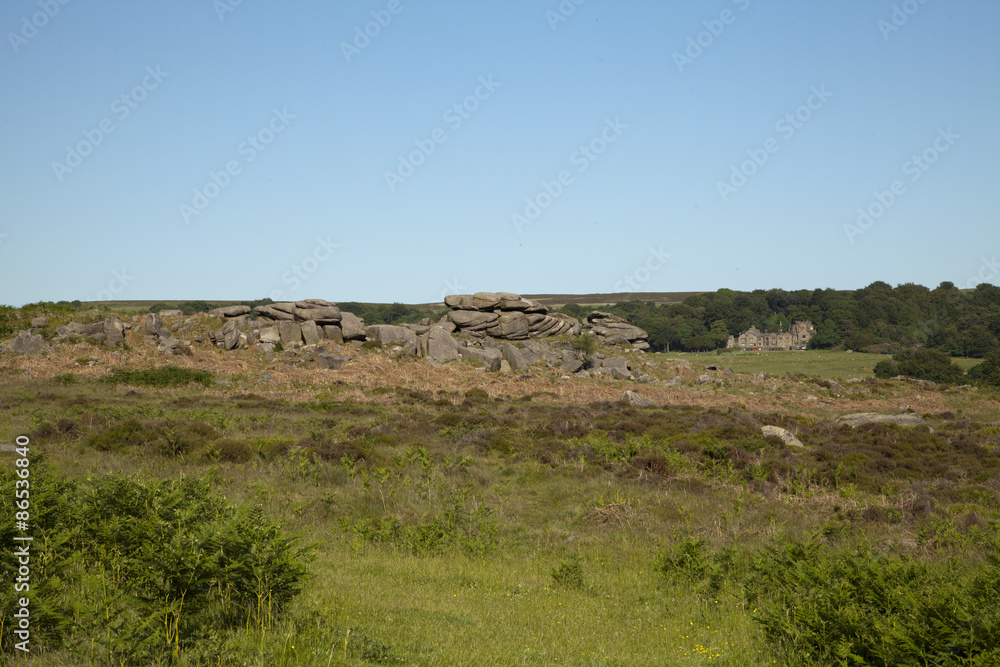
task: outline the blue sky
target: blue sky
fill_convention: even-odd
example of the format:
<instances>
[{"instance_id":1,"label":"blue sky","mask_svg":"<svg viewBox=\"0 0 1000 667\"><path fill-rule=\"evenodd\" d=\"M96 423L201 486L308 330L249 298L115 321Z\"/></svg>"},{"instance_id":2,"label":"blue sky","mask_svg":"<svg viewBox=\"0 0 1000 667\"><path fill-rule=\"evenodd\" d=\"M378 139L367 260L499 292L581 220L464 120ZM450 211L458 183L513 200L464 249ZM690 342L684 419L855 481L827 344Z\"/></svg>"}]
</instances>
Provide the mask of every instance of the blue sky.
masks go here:
<instances>
[{"instance_id":1,"label":"blue sky","mask_svg":"<svg viewBox=\"0 0 1000 667\"><path fill-rule=\"evenodd\" d=\"M1000 281L997 178L1000 149L1000 4L989 0L838 1L374 0L343 2L6 0L0 7L0 303L17 305L38 300L327 298L332 301L432 302L449 293L487 290L532 293L858 288L873 282L971 285Z\"/></svg>"}]
</instances>

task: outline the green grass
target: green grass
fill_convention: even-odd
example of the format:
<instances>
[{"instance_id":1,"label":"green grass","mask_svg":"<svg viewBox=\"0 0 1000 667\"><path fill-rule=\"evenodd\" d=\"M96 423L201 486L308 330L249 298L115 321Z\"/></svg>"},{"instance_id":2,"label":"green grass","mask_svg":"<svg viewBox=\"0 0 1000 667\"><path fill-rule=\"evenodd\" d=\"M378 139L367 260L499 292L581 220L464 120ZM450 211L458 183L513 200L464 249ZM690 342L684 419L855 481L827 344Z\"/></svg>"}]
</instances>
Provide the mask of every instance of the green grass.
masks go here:
<instances>
[{"instance_id":1,"label":"green grass","mask_svg":"<svg viewBox=\"0 0 1000 667\"><path fill-rule=\"evenodd\" d=\"M928 417L935 431L881 426L854 430L834 428L822 417L676 405L637 410L617 404L568 405L542 395L531 401L499 400L474 390L450 396L385 387L370 394L371 403L339 401L336 392L297 390L294 400L206 390L196 384L136 392L87 379L72 383L5 375L0 380L0 443L25 433L64 475L77 481L118 471L139 480L201 479L232 506L259 505L264 518L318 546L304 589L272 628L225 629L182 650L184 664L351 665L387 664L748 665L803 665L817 658L808 646L768 637L738 578L720 566L728 555L744 566L768 547L780 548L813 535L841 550L875 541L881 553L897 554L965 576L983 565L984 536L1000 524L1000 435L990 397L940 392L948 411ZM693 568L700 578L666 577L663 564L693 541L701 543L716 565ZM766 422L794 429L807 448L793 451L759 438L759 425ZM97 664L83 648L91 637L81 637L76 649L36 655L36 665ZM732 368L738 355L682 355ZM820 352L822 361L874 357ZM882 398L900 383L872 384Z\"/></svg>"},{"instance_id":2,"label":"green grass","mask_svg":"<svg viewBox=\"0 0 1000 667\"><path fill-rule=\"evenodd\" d=\"M701 364L717 364L741 373L763 372L777 376L787 373L799 373L832 378L873 377L872 370L878 362L892 359L891 355L872 354L840 351L814 350L790 350L786 351L751 351L689 353L684 352L657 354L661 358L678 358ZM979 359L952 358L964 371L979 363Z\"/></svg>"}]
</instances>

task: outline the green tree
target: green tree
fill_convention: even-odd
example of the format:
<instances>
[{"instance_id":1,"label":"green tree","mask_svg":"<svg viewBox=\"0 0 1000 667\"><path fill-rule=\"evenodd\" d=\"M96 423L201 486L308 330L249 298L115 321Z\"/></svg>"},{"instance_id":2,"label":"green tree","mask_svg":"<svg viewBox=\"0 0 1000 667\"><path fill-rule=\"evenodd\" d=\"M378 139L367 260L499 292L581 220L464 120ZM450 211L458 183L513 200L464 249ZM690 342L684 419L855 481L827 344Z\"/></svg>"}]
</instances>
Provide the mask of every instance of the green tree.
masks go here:
<instances>
[{"instance_id":1,"label":"green tree","mask_svg":"<svg viewBox=\"0 0 1000 667\"><path fill-rule=\"evenodd\" d=\"M984 385L996 387L1000 387L1000 349L995 349L987 354L982 363L971 368L968 372L969 379L980 385Z\"/></svg>"}]
</instances>

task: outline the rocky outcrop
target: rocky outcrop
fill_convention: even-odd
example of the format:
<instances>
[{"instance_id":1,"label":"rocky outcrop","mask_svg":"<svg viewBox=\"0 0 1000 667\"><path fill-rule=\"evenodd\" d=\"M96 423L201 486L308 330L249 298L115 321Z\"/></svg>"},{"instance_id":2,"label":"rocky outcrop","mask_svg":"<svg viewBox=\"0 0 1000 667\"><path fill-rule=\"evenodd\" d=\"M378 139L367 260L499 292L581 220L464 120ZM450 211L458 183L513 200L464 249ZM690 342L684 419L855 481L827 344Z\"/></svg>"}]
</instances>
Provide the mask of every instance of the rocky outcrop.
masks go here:
<instances>
[{"instance_id":1,"label":"rocky outcrop","mask_svg":"<svg viewBox=\"0 0 1000 667\"><path fill-rule=\"evenodd\" d=\"M631 345L634 350L649 350L648 333L639 327L630 324L622 318L609 313L594 311L587 316L585 326L602 339L603 344L614 345Z\"/></svg>"},{"instance_id":2,"label":"rocky outcrop","mask_svg":"<svg viewBox=\"0 0 1000 667\"><path fill-rule=\"evenodd\" d=\"M5 348L10 352L17 354L35 354L43 352L49 348L44 338L39 334L33 334L28 330L22 330L12 339L5 344Z\"/></svg>"},{"instance_id":3,"label":"rocky outcrop","mask_svg":"<svg viewBox=\"0 0 1000 667\"><path fill-rule=\"evenodd\" d=\"M576 319L564 314L549 315L545 306L534 300L524 298L517 294L505 292L479 292L471 295L450 295L445 298L445 304L452 309L439 324L450 323L459 332L482 332L492 337L504 340L523 340L543 338L567 333L576 334L581 330L581 324Z\"/></svg>"},{"instance_id":4,"label":"rocky outcrop","mask_svg":"<svg viewBox=\"0 0 1000 667\"><path fill-rule=\"evenodd\" d=\"M207 313L211 316L218 317L233 318L249 314L251 311L250 306L240 305L223 307L212 309Z\"/></svg>"}]
</instances>

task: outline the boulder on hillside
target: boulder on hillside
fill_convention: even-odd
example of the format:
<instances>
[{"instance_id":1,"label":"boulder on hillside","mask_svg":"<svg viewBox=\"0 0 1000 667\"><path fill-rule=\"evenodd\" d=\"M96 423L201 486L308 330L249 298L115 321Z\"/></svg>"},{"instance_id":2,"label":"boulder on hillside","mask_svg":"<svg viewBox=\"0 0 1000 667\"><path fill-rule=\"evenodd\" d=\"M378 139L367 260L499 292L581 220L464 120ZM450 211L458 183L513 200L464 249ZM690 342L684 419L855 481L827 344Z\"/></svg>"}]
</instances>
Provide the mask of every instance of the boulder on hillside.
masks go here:
<instances>
[{"instance_id":1,"label":"boulder on hillside","mask_svg":"<svg viewBox=\"0 0 1000 667\"><path fill-rule=\"evenodd\" d=\"M146 334L155 334L163 327L162 318L160 315L151 313L143 316L143 329Z\"/></svg>"},{"instance_id":2,"label":"boulder on hillside","mask_svg":"<svg viewBox=\"0 0 1000 667\"><path fill-rule=\"evenodd\" d=\"M530 324L528 318L523 312L517 311L503 312L496 322L485 329L485 331L488 335L509 340L524 340L529 337L530 329Z\"/></svg>"},{"instance_id":3,"label":"boulder on hillside","mask_svg":"<svg viewBox=\"0 0 1000 667\"><path fill-rule=\"evenodd\" d=\"M652 400L641 396L630 390L625 392L619 400L619 402L625 403L633 407L654 407L658 404Z\"/></svg>"},{"instance_id":4,"label":"boulder on hillside","mask_svg":"<svg viewBox=\"0 0 1000 667\"><path fill-rule=\"evenodd\" d=\"M366 336L365 331L364 323L362 319L349 312L341 311L341 318L340 325L342 332L342 340L364 340Z\"/></svg>"},{"instance_id":5,"label":"boulder on hillside","mask_svg":"<svg viewBox=\"0 0 1000 667\"><path fill-rule=\"evenodd\" d=\"M517 371L525 369L529 364L528 358L524 354L525 351L508 343L503 345L500 351L502 356L503 360L507 362L512 370Z\"/></svg>"},{"instance_id":6,"label":"boulder on hillside","mask_svg":"<svg viewBox=\"0 0 1000 667\"><path fill-rule=\"evenodd\" d=\"M913 414L899 414L893 415L873 413L854 413L838 417L834 423L838 426L847 425L853 428L867 424L878 423L894 424L899 426L906 427L926 426L927 424L921 415Z\"/></svg>"},{"instance_id":7,"label":"boulder on hillside","mask_svg":"<svg viewBox=\"0 0 1000 667\"><path fill-rule=\"evenodd\" d=\"M158 312L159 317L176 317L183 316L183 311L178 309L166 309Z\"/></svg>"},{"instance_id":8,"label":"boulder on hillside","mask_svg":"<svg viewBox=\"0 0 1000 667\"><path fill-rule=\"evenodd\" d=\"M418 347L426 357L439 363L446 363L460 359L458 342L444 328L437 326L431 326L426 333L421 335Z\"/></svg>"},{"instance_id":9,"label":"boulder on hillside","mask_svg":"<svg viewBox=\"0 0 1000 667\"><path fill-rule=\"evenodd\" d=\"M797 437L789 431L783 428L771 425L763 425L760 430L764 437L774 437L779 439L787 446L799 447L800 448L804 447L803 443L797 439Z\"/></svg>"},{"instance_id":10,"label":"boulder on hillside","mask_svg":"<svg viewBox=\"0 0 1000 667\"><path fill-rule=\"evenodd\" d=\"M587 322L590 328L598 335L604 337L620 336L632 342L648 339L648 333L642 329L630 324L622 318L602 311L592 311L587 317Z\"/></svg>"},{"instance_id":11,"label":"boulder on hillside","mask_svg":"<svg viewBox=\"0 0 1000 667\"><path fill-rule=\"evenodd\" d=\"M124 342L125 338L125 329L130 328L130 326L117 317L109 317L103 321L104 344L109 347L113 347L120 343Z\"/></svg>"},{"instance_id":12,"label":"boulder on hillside","mask_svg":"<svg viewBox=\"0 0 1000 667\"><path fill-rule=\"evenodd\" d=\"M269 305L260 305L255 307L254 310L266 319L275 320L286 320L291 321L295 319L294 308L290 311L280 308L281 304L271 304Z\"/></svg>"},{"instance_id":13,"label":"boulder on hillside","mask_svg":"<svg viewBox=\"0 0 1000 667\"><path fill-rule=\"evenodd\" d=\"M281 320L278 324L278 328L281 344L286 347L292 344L302 343L302 334L300 324L296 322Z\"/></svg>"},{"instance_id":14,"label":"boulder on hillside","mask_svg":"<svg viewBox=\"0 0 1000 667\"><path fill-rule=\"evenodd\" d=\"M315 345L322 339L322 331L316 323L315 321L307 320L299 324L301 335L306 345Z\"/></svg>"},{"instance_id":15,"label":"boulder on hillside","mask_svg":"<svg viewBox=\"0 0 1000 667\"><path fill-rule=\"evenodd\" d=\"M379 342L383 346L388 346L392 344L410 345L415 351L418 343L417 334L409 328L393 325L371 325L366 328L366 335L368 340Z\"/></svg>"},{"instance_id":16,"label":"boulder on hillside","mask_svg":"<svg viewBox=\"0 0 1000 667\"><path fill-rule=\"evenodd\" d=\"M211 316L218 317L233 318L245 315L251 313L251 307L244 305L232 305L234 306L218 307L207 312Z\"/></svg>"},{"instance_id":17,"label":"boulder on hillside","mask_svg":"<svg viewBox=\"0 0 1000 667\"><path fill-rule=\"evenodd\" d=\"M464 359L483 366L489 370L496 371L500 369L501 362L503 358L501 351L496 348L486 349L482 349L474 347L458 347L458 354Z\"/></svg>"},{"instance_id":18,"label":"boulder on hillside","mask_svg":"<svg viewBox=\"0 0 1000 667\"><path fill-rule=\"evenodd\" d=\"M22 330L12 339L6 343L6 349L10 352L17 354L35 354L43 352L47 350L48 346L43 337L39 334L33 334L28 330Z\"/></svg>"},{"instance_id":19,"label":"boulder on hillside","mask_svg":"<svg viewBox=\"0 0 1000 667\"><path fill-rule=\"evenodd\" d=\"M338 370L351 359L345 356L329 353L322 352L317 355L316 359L318 368L330 370Z\"/></svg>"},{"instance_id":20,"label":"boulder on hillside","mask_svg":"<svg viewBox=\"0 0 1000 667\"><path fill-rule=\"evenodd\" d=\"M259 340L263 343L275 344L281 341L279 327L276 325L259 328Z\"/></svg>"},{"instance_id":21,"label":"boulder on hillside","mask_svg":"<svg viewBox=\"0 0 1000 667\"><path fill-rule=\"evenodd\" d=\"M473 310L455 310L448 313L446 316L454 325L464 330L478 331L486 328L499 320L500 316L498 313L488 312L481 312Z\"/></svg>"}]
</instances>

